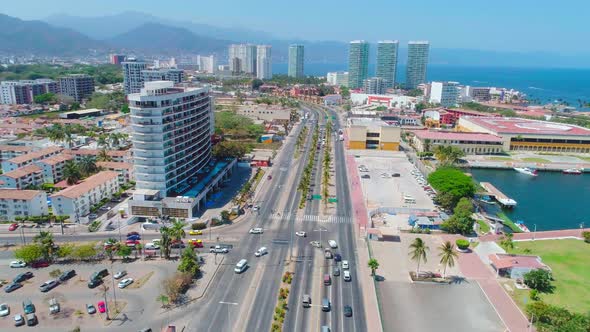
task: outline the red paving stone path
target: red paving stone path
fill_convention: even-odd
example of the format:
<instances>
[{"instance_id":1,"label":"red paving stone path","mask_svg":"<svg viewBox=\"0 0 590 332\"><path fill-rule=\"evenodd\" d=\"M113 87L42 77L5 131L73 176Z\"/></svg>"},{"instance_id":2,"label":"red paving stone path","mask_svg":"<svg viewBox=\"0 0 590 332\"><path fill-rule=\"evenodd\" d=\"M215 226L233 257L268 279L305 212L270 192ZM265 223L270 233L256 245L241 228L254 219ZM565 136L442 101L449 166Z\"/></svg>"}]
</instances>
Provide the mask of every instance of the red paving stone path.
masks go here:
<instances>
[{"instance_id":1,"label":"red paving stone path","mask_svg":"<svg viewBox=\"0 0 590 332\"><path fill-rule=\"evenodd\" d=\"M514 233L513 240L519 240L523 241L537 239L548 239L571 238L575 238L582 239L582 235L581 235L583 231L590 231L589 227L584 229L573 229L550 231L542 231L523 233ZM485 242L498 240L502 235L489 234L484 236L479 237L480 241Z\"/></svg>"}]
</instances>

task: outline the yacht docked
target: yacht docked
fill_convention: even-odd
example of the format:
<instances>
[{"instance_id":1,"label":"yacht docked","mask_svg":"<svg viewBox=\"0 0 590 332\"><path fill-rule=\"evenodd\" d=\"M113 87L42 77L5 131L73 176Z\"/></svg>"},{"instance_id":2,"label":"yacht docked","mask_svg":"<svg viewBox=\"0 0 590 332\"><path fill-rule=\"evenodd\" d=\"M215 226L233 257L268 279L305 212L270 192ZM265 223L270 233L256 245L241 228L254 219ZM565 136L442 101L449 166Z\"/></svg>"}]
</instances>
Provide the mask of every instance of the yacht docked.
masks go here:
<instances>
[{"instance_id":1,"label":"yacht docked","mask_svg":"<svg viewBox=\"0 0 590 332\"><path fill-rule=\"evenodd\" d=\"M513 169L520 173L532 176L537 176L538 174L537 170L526 167L524 168L516 167Z\"/></svg>"},{"instance_id":2,"label":"yacht docked","mask_svg":"<svg viewBox=\"0 0 590 332\"><path fill-rule=\"evenodd\" d=\"M562 171L563 175L564 174L581 175L583 171L577 168L570 168Z\"/></svg>"}]
</instances>

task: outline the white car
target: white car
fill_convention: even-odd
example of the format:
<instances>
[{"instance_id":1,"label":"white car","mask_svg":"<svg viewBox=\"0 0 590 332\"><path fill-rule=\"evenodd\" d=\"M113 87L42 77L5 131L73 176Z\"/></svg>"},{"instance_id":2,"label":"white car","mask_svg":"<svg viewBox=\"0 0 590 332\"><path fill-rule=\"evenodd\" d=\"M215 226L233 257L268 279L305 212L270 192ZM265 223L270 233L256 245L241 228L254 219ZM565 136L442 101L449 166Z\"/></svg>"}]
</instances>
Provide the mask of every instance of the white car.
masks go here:
<instances>
[{"instance_id":1,"label":"white car","mask_svg":"<svg viewBox=\"0 0 590 332\"><path fill-rule=\"evenodd\" d=\"M321 248L321 245L319 241L311 241L310 243L313 247L320 248Z\"/></svg>"},{"instance_id":2,"label":"white car","mask_svg":"<svg viewBox=\"0 0 590 332\"><path fill-rule=\"evenodd\" d=\"M127 275L127 272L124 270L120 271L116 273L115 273L114 277L115 279L119 279Z\"/></svg>"},{"instance_id":3,"label":"white car","mask_svg":"<svg viewBox=\"0 0 590 332\"><path fill-rule=\"evenodd\" d=\"M329 240L328 242L329 246L333 249L336 249L338 246L336 241L334 240Z\"/></svg>"},{"instance_id":4,"label":"white car","mask_svg":"<svg viewBox=\"0 0 590 332\"><path fill-rule=\"evenodd\" d=\"M25 324L24 317L20 314L18 314L14 316L14 322L15 326L21 326Z\"/></svg>"},{"instance_id":5,"label":"white car","mask_svg":"<svg viewBox=\"0 0 590 332\"><path fill-rule=\"evenodd\" d=\"M344 282L345 281L351 281L351 275L350 271L346 270L343 273Z\"/></svg>"},{"instance_id":6,"label":"white car","mask_svg":"<svg viewBox=\"0 0 590 332\"><path fill-rule=\"evenodd\" d=\"M160 246L158 244L151 242L148 243L147 242L144 248L147 250L156 250L160 249Z\"/></svg>"},{"instance_id":7,"label":"white car","mask_svg":"<svg viewBox=\"0 0 590 332\"><path fill-rule=\"evenodd\" d=\"M3 304L0 304L0 317L4 317L9 315L10 314L10 310L9 306L5 303L1 303Z\"/></svg>"},{"instance_id":8,"label":"white car","mask_svg":"<svg viewBox=\"0 0 590 332\"><path fill-rule=\"evenodd\" d=\"M263 233L263 229L261 228L253 228L249 230L249 233L252 234L261 234Z\"/></svg>"},{"instance_id":9,"label":"white car","mask_svg":"<svg viewBox=\"0 0 590 332\"><path fill-rule=\"evenodd\" d=\"M118 283L118 288L122 289L133 283L135 281L131 278L127 278L122 280Z\"/></svg>"},{"instance_id":10,"label":"white car","mask_svg":"<svg viewBox=\"0 0 590 332\"><path fill-rule=\"evenodd\" d=\"M345 269L349 269L349 262L347 260L343 260L342 263L342 268Z\"/></svg>"},{"instance_id":11,"label":"white car","mask_svg":"<svg viewBox=\"0 0 590 332\"><path fill-rule=\"evenodd\" d=\"M257 205L256 205L252 207L253 212L254 211L258 211L260 207Z\"/></svg>"},{"instance_id":12,"label":"white car","mask_svg":"<svg viewBox=\"0 0 590 332\"><path fill-rule=\"evenodd\" d=\"M18 260L14 261L11 261L9 265L12 268L22 268L26 267L27 264L24 261Z\"/></svg>"},{"instance_id":13,"label":"white car","mask_svg":"<svg viewBox=\"0 0 590 332\"><path fill-rule=\"evenodd\" d=\"M255 256L258 257L260 257L268 253L268 251L266 247L262 247L260 248L255 252Z\"/></svg>"},{"instance_id":14,"label":"white car","mask_svg":"<svg viewBox=\"0 0 590 332\"><path fill-rule=\"evenodd\" d=\"M306 232L302 231L299 231L295 233L296 235L297 236L302 237L306 237Z\"/></svg>"}]
</instances>

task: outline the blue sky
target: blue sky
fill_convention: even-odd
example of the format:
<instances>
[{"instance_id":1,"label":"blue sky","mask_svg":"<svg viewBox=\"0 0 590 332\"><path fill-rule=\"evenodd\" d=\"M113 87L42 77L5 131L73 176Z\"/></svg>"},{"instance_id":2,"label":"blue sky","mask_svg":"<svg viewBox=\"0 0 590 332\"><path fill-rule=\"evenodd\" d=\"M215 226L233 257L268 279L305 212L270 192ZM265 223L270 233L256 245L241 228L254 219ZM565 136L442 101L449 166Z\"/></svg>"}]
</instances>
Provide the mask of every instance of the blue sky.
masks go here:
<instances>
[{"instance_id":1,"label":"blue sky","mask_svg":"<svg viewBox=\"0 0 590 332\"><path fill-rule=\"evenodd\" d=\"M26 19L40 19L54 13L65 13L80 16L94 16L114 14L129 10L141 11L172 19L187 20L221 26L245 27L270 32L280 38L299 38L311 40L344 40L363 39L374 41L381 39L397 39L403 42L414 39L429 40L434 47L514 51L520 52L543 51L567 55L585 53L590 54L590 28L587 23L590 1L582 0L551 1L547 0L423 0L419 1L403 0L298 0L294 1L276 0L69 0L26 0L22 1L12 1L0 11L6 14Z\"/></svg>"}]
</instances>

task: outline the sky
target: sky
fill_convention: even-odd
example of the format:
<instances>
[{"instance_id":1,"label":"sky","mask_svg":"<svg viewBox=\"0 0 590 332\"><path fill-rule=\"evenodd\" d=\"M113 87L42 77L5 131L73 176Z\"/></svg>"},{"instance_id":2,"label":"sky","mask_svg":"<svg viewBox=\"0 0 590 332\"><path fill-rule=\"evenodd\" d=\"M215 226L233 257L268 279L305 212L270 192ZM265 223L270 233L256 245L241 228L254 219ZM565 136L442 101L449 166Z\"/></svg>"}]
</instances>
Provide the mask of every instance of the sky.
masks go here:
<instances>
[{"instance_id":1,"label":"sky","mask_svg":"<svg viewBox=\"0 0 590 332\"><path fill-rule=\"evenodd\" d=\"M170 19L186 20L226 27L240 27L269 32L280 38L296 38L308 40L336 40L345 41L359 39L374 41L385 39L396 39L403 43L409 40L430 40L432 47L511 51L520 52L547 52L568 55L590 54L590 27L587 23L587 14L590 10L590 0L496 0L492 1L476 0L355 0L299 0L295 1L275 0L55 0L27 0L23 1L11 1L9 5L2 6L1 12L24 19L41 19L55 13L64 13L77 16L95 16L110 15L130 10L143 12Z\"/></svg>"}]
</instances>

